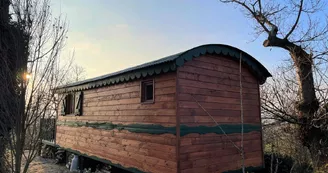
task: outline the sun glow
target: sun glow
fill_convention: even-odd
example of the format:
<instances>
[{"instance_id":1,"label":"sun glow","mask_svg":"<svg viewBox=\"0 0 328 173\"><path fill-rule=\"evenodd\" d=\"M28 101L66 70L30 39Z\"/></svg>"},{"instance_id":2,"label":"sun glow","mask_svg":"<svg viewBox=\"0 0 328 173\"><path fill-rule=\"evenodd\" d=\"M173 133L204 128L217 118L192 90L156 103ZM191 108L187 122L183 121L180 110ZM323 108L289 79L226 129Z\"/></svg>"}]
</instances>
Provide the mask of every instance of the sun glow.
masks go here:
<instances>
[{"instance_id":1,"label":"sun glow","mask_svg":"<svg viewBox=\"0 0 328 173\"><path fill-rule=\"evenodd\" d=\"M25 76L24 74L26 80L30 79L32 76L30 74L26 73L25 72Z\"/></svg>"}]
</instances>

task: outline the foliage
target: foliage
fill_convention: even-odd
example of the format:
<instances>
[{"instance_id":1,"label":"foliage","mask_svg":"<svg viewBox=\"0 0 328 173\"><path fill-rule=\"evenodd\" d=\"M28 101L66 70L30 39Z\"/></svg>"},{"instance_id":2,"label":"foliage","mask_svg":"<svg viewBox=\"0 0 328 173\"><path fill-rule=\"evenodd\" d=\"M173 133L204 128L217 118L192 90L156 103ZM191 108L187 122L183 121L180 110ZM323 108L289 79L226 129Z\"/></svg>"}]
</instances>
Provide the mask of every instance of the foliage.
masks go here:
<instances>
[{"instance_id":1,"label":"foliage","mask_svg":"<svg viewBox=\"0 0 328 173\"><path fill-rule=\"evenodd\" d=\"M273 167L275 172L276 173L312 173L313 171L313 167L312 169L311 165L304 163L298 163L291 157L279 154L271 153L267 153L264 155L265 165L265 170L263 170L263 172L270 173L271 171L271 167ZM277 169L274 168L278 167L277 168Z\"/></svg>"}]
</instances>

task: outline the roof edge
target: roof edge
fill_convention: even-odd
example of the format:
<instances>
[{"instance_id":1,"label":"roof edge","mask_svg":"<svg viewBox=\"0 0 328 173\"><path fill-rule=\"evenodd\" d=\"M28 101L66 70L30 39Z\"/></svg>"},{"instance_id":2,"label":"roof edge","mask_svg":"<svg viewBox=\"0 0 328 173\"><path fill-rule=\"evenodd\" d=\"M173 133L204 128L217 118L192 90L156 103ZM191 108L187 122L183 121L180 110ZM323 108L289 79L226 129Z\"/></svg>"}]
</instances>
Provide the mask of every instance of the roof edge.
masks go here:
<instances>
[{"instance_id":1,"label":"roof edge","mask_svg":"<svg viewBox=\"0 0 328 173\"><path fill-rule=\"evenodd\" d=\"M259 62L253 57L247 53L237 48L228 45L220 44L208 44L206 45L202 45L177 54L166 57L153 61L129 68L116 72L94 78L89 79L58 87L54 90L58 93L62 93L90 89L129 81L146 77L174 71L179 67L184 65L184 63L205 54L215 54L228 56L236 60L242 58L242 62L247 65L247 66L253 74L258 80L260 84L264 84L267 78L272 76L267 69Z\"/></svg>"},{"instance_id":2,"label":"roof edge","mask_svg":"<svg viewBox=\"0 0 328 173\"><path fill-rule=\"evenodd\" d=\"M242 63L246 64L251 71L257 78L258 79L260 84L264 84L267 78L272 76L266 68L258 61L253 57L244 51L235 47L229 45L219 44L209 44L205 45L202 45L191 49L186 51L179 56L176 60L176 64L179 68L179 66L183 66L185 62L189 61L202 55L209 54L215 54L228 56L232 58L238 62L241 57L242 59Z\"/></svg>"}]
</instances>

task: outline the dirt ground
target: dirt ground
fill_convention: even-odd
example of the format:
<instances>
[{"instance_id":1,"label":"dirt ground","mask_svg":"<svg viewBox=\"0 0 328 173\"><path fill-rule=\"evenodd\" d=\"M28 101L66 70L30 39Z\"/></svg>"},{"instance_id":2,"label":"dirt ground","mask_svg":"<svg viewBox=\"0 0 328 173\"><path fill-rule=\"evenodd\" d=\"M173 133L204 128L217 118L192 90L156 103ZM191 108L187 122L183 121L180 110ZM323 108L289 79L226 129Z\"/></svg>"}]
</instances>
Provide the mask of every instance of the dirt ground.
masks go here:
<instances>
[{"instance_id":1,"label":"dirt ground","mask_svg":"<svg viewBox=\"0 0 328 173\"><path fill-rule=\"evenodd\" d=\"M36 157L32 163L31 164L29 168L28 173L69 173L69 169L64 166L66 165L59 165L55 164L55 160L51 159L48 159L40 157Z\"/></svg>"}]
</instances>

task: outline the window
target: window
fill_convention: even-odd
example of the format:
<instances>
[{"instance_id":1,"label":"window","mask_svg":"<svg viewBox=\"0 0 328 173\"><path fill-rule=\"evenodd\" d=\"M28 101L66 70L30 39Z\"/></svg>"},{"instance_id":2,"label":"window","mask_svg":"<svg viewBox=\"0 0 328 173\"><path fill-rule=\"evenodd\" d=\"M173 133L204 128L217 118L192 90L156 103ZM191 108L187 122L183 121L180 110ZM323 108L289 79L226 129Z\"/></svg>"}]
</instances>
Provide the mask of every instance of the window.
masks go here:
<instances>
[{"instance_id":1,"label":"window","mask_svg":"<svg viewBox=\"0 0 328 173\"><path fill-rule=\"evenodd\" d=\"M152 80L145 80L147 81L142 81L141 84L141 102L144 103L153 103L154 101L154 81Z\"/></svg>"},{"instance_id":2,"label":"window","mask_svg":"<svg viewBox=\"0 0 328 173\"><path fill-rule=\"evenodd\" d=\"M66 94L62 101L61 114L64 115L81 115L82 113L82 92L75 92L77 93L72 93Z\"/></svg>"},{"instance_id":3,"label":"window","mask_svg":"<svg viewBox=\"0 0 328 173\"><path fill-rule=\"evenodd\" d=\"M65 110L66 108L65 113L68 114L73 114L74 112L74 104L75 106L74 101L75 101L74 94L68 94L65 98L66 103Z\"/></svg>"}]
</instances>

